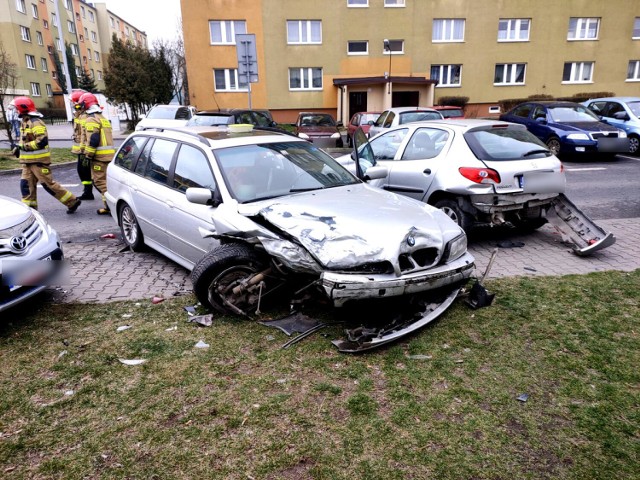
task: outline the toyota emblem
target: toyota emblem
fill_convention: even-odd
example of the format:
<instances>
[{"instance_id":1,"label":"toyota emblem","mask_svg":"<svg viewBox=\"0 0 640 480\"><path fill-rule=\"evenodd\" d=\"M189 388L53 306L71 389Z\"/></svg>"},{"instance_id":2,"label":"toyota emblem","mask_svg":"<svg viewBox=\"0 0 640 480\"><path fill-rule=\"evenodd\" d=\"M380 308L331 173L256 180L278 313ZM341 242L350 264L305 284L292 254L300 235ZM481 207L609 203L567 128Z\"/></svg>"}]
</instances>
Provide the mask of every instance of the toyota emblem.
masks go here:
<instances>
[{"instance_id":1,"label":"toyota emblem","mask_svg":"<svg viewBox=\"0 0 640 480\"><path fill-rule=\"evenodd\" d=\"M11 238L9 243L12 250L16 252L21 252L25 250L27 246L27 239L22 235L17 235Z\"/></svg>"}]
</instances>

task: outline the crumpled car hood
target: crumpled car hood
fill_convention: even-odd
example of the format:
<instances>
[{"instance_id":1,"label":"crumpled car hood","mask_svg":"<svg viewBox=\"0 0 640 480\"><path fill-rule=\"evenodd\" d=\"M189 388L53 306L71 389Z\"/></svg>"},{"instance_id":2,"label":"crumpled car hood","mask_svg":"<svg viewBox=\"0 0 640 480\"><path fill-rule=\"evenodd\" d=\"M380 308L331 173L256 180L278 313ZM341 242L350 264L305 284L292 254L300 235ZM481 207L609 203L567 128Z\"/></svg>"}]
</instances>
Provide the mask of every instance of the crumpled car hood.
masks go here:
<instances>
[{"instance_id":1,"label":"crumpled car hood","mask_svg":"<svg viewBox=\"0 0 640 480\"><path fill-rule=\"evenodd\" d=\"M399 275L398 256L402 253L428 247L437 248L441 253L445 242L461 233L459 227L441 212L409 198L380 191L364 184L348 186L303 193L277 199L265 207L263 202L258 212L250 212L251 204L239 205L239 213L245 215L258 214L270 223L295 238L326 269L342 269L370 263L389 260Z\"/></svg>"}]
</instances>

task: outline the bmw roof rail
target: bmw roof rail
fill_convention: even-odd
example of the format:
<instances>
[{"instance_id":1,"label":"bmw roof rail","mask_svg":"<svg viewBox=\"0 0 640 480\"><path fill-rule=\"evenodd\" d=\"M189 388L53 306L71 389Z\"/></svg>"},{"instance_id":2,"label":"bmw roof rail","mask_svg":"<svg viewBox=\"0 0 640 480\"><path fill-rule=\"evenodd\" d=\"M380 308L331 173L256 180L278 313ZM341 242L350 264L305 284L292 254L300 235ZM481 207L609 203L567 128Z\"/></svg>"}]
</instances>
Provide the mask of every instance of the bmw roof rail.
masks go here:
<instances>
[{"instance_id":1,"label":"bmw roof rail","mask_svg":"<svg viewBox=\"0 0 640 480\"><path fill-rule=\"evenodd\" d=\"M151 130L158 131L171 131L188 135L197 138L199 141L207 146L211 146L208 139L198 133L189 131L182 128L173 127L169 127L155 126L149 125L151 126L146 126L142 127L139 131L147 131Z\"/></svg>"}]
</instances>

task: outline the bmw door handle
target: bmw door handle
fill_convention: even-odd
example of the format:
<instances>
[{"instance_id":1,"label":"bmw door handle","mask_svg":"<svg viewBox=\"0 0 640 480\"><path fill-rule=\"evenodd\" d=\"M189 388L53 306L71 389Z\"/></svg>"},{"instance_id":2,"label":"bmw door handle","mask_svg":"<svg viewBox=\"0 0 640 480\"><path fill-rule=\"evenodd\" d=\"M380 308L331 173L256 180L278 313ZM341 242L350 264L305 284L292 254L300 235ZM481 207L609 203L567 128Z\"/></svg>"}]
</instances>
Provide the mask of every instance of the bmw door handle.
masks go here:
<instances>
[{"instance_id":1,"label":"bmw door handle","mask_svg":"<svg viewBox=\"0 0 640 480\"><path fill-rule=\"evenodd\" d=\"M433 172L431 170L430 168L426 168L423 172L424 174L429 175Z\"/></svg>"},{"instance_id":2,"label":"bmw door handle","mask_svg":"<svg viewBox=\"0 0 640 480\"><path fill-rule=\"evenodd\" d=\"M167 201L165 202L167 206L171 209L173 209L175 207L174 203L170 201Z\"/></svg>"}]
</instances>

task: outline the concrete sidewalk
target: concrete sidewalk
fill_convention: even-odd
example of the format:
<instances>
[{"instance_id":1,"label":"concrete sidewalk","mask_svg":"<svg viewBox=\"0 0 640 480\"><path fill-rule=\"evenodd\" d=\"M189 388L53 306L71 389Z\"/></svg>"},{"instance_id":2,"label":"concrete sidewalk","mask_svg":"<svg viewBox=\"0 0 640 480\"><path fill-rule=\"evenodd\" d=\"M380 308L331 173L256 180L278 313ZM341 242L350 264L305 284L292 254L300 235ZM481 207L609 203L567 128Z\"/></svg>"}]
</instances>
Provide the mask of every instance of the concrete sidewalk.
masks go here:
<instances>
[{"instance_id":1,"label":"concrete sidewalk","mask_svg":"<svg viewBox=\"0 0 640 480\"><path fill-rule=\"evenodd\" d=\"M47 128L48 137L50 141L70 141L72 137L73 129L71 122L52 125L45 120ZM112 132L114 139L125 139L129 134L117 130ZM0 129L0 141L6 142L8 137L5 129Z\"/></svg>"},{"instance_id":2,"label":"concrete sidewalk","mask_svg":"<svg viewBox=\"0 0 640 480\"><path fill-rule=\"evenodd\" d=\"M63 248L71 269L68 285L53 291L54 301L61 303L101 303L120 300L148 300L155 296L169 297L190 294L192 288L188 271L153 251L134 253L128 250L119 238L119 232L114 224L115 239L98 238L86 242L66 243ZM617 240L615 244L588 257L579 257L573 254L568 246L562 243L560 235L550 226L546 225L534 233L523 235L510 235L490 233L480 239L472 240L468 248L476 260L476 277L481 277L487 266L492 253L497 247L499 251L487 278L579 274L610 270L631 271L640 268L640 248L637 241L640 236L640 217L631 219L605 220L597 221L604 230L613 232ZM497 244L513 244L524 243L522 247L498 248Z\"/></svg>"}]
</instances>

